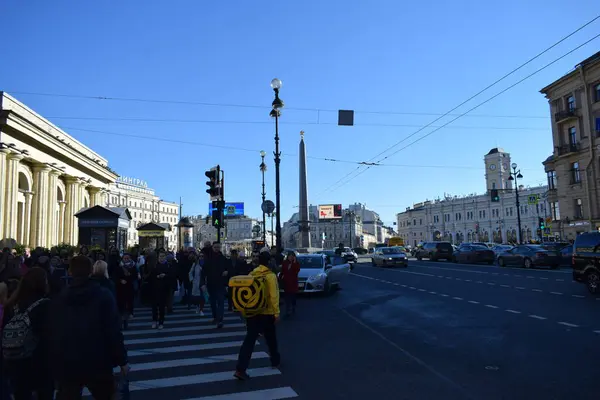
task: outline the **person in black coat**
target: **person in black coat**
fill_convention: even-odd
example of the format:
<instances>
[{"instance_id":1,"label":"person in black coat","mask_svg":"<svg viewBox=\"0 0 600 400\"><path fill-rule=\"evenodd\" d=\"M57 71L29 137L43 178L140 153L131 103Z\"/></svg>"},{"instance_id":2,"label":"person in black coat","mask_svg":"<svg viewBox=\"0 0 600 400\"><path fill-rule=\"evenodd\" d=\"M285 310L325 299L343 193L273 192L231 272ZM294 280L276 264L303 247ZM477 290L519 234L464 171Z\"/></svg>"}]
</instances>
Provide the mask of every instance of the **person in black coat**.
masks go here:
<instances>
[{"instance_id":1,"label":"person in black coat","mask_svg":"<svg viewBox=\"0 0 600 400\"><path fill-rule=\"evenodd\" d=\"M115 300L111 293L89 278L92 271L91 260L85 256L75 256L70 263L70 268L73 279L71 283L51 304L51 321L49 335L51 342L50 359L54 378L58 385L57 399L68 399L81 398L82 387L87 387L94 399L111 399L114 392L114 384L113 367L119 366L123 375L129 371L127 355L121 330L120 316L117 309Z\"/></svg>"},{"instance_id":2,"label":"person in black coat","mask_svg":"<svg viewBox=\"0 0 600 400\"><path fill-rule=\"evenodd\" d=\"M221 243L214 243L210 257L206 260L203 268L201 281L203 286L202 290L208 290L209 297L213 319L213 323L217 323L217 328L223 328L224 302L226 291L226 286L228 282L229 271L231 262L221 253Z\"/></svg>"},{"instance_id":3,"label":"person in black coat","mask_svg":"<svg viewBox=\"0 0 600 400\"><path fill-rule=\"evenodd\" d=\"M112 277L115 283L116 291L117 306L122 316L124 330L127 329L129 317L133 315L134 309L135 292L134 287L138 277L138 273L136 263L129 253L125 253L118 267L114 268Z\"/></svg>"},{"instance_id":4,"label":"person in black coat","mask_svg":"<svg viewBox=\"0 0 600 400\"><path fill-rule=\"evenodd\" d=\"M152 257L147 260L147 265L145 269L146 278L149 283L151 292L153 328L163 329L165 317L165 313L169 296L172 292L176 277L175 271L167 259L166 252L162 251L158 254L158 258Z\"/></svg>"},{"instance_id":5,"label":"person in black coat","mask_svg":"<svg viewBox=\"0 0 600 400\"><path fill-rule=\"evenodd\" d=\"M90 277L90 280L97 283L102 287L106 289L116 298L116 292L115 285L113 281L109 279L108 271L108 267L106 262L101 260L97 260L94 264L92 268L92 273Z\"/></svg>"}]
</instances>

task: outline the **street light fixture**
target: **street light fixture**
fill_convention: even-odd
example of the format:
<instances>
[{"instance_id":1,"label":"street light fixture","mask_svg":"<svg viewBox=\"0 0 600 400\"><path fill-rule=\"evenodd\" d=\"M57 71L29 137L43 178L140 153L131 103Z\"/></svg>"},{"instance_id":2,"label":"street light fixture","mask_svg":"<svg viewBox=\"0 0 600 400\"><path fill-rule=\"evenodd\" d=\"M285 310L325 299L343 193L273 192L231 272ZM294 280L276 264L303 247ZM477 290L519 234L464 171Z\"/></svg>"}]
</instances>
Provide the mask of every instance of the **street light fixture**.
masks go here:
<instances>
[{"instance_id":1,"label":"street light fixture","mask_svg":"<svg viewBox=\"0 0 600 400\"><path fill-rule=\"evenodd\" d=\"M266 198L265 185L265 171L268 169L264 161L266 154L267 153L263 150L260 151L261 160L260 169L262 176L262 202L261 204L265 202ZM262 238L264 243L266 244L266 214L264 210L262 212Z\"/></svg>"},{"instance_id":2,"label":"street light fixture","mask_svg":"<svg viewBox=\"0 0 600 400\"><path fill-rule=\"evenodd\" d=\"M518 235L517 239L519 244L523 244L522 238L521 223L520 207L519 194L519 190L518 179L522 179L523 177L519 170L517 170L518 165L516 163L512 163L511 167L512 167L513 171L508 173L510 173L508 180L513 181L514 179L515 185L515 191L516 201L517 215Z\"/></svg>"},{"instance_id":3,"label":"street light fixture","mask_svg":"<svg viewBox=\"0 0 600 400\"><path fill-rule=\"evenodd\" d=\"M279 97L279 91L282 86L281 80L274 78L271 82L271 86L275 94L275 98L272 103L273 108L269 115L275 119L275 150L274 154L275 168L276 216L276 242L277 254L280 254L282 250L281 241L281 223L280 216L281 212L280 195L280 157L279 144L278 123L278 119L280 115L280 111L284 106L284 102Z\"/></svg>"}]
</instances>

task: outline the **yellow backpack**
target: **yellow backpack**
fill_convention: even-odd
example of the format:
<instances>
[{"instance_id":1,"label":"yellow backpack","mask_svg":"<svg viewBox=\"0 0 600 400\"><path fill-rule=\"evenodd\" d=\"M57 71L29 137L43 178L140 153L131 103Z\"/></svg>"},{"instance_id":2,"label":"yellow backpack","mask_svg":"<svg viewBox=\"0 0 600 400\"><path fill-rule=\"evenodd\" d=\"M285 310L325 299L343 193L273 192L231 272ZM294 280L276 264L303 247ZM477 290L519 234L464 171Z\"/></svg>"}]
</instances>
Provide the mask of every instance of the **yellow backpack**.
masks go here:
<instances>
[{"instance_id":1,"label":"yellow backpack","mask_svg":"<svg viewBox=\"0 0 600 400\"><path fill-rule=\"evenodd\" d=\"M245 317L252 317L256 315L261 314L268 309L267 288L267 283L264 276L241 275L230 278L229 282L229 286L232 290L232 294L233 304L236 310L240 312Z\"/></svg>"}]
</instances>

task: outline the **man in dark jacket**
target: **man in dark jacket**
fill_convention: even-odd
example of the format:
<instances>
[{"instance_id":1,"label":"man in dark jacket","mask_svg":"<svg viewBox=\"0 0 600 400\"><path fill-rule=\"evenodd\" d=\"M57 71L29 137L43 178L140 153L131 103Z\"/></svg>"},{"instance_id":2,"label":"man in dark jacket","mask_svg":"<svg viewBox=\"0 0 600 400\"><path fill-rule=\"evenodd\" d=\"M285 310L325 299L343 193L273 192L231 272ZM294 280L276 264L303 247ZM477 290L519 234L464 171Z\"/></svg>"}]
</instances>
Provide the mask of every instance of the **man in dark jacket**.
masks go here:
<instances>
[{"instance_id":1,"label":"man in dark jacket","mask_svg":"<svg viewBox=\"0 0 600 400\"><path fill-rule=\"evenodd\" d=\"M209 258L205 259L205 263L202 272L201 282L204 290L208 290L211 309L213 317L213 323L217 323L217 328L223 328L223 322L225 290L228 280L230 261L221 252L221 244L216 242L212 246L212 252Z\"/></svg>"},{"instance_id":2,"label":"man in dark jacket","mask_svg":"<svg viewBox=\"0 0 600 400\"><path fill-rule=\"evenodd\" d=\"M87 387L95 399L110 399L114 391L113 366L119 366L122 374L127 374L129 368L123 336L120 329L121 323L115 300L109 291L88 278L93 269L89 257L79 255L73 258L70 263L70 269L73 279L71 283L53 302L51 310L52 320L50 326L51 354L52 369L55 379L58 383L58 391L57 400L79 398L83 387Z\"/></svg>"}]
</instances>

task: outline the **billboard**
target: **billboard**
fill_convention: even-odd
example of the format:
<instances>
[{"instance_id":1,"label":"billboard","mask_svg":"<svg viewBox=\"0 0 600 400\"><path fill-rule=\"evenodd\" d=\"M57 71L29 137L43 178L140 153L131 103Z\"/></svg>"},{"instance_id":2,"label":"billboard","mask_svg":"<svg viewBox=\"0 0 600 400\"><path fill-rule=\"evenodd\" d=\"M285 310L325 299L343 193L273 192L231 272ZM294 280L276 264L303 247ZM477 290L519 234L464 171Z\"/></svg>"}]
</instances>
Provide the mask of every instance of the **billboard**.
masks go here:
<instances>
[{"instance_id":1,"label":"billboard","mask_svg":"<svg viewBox=\"0 0 600 400\"><path fill-rule=\"evenodd\" d=\"M332 205L319 205L318 207L319 219L342 219L342 204L334 204Z\"/></svg>"},{"instance_id":2,"label":"billboard","mask_svg":"<svg viewBox=\"0 0 600 400\"><path fill-rule=\"evenodd\" d=\"M243 216L244 214L244 203L242 202L225 202L224 215L225 216ZM208 215L212 215L213 208L212 205L212 201L208 206Z\"/></svg>"}]
</instances>

